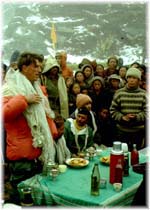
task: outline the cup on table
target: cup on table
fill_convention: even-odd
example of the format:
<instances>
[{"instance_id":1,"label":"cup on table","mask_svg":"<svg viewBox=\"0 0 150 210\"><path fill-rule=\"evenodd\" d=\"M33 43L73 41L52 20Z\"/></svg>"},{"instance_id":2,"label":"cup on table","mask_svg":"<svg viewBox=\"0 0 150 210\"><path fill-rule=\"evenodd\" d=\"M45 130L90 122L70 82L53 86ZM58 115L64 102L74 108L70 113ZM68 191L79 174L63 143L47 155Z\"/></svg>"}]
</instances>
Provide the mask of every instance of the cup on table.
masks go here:
<instances>
[{"instance_id":1,"label":"cup on table","mask_svg":"<svg viewBox=\"0 0 150 210\"><path fill-rule=\"evenodd\" d=\"M99 156L101 155L102 151L102 149L97 148L96 151L96 155Z\"/></svg>"},{"instance_id":2,"label":"cup on table","mask_svg":"<svg viewBox=\"0 0 150 210\"><path fill-rule=\"evenodd\" d=\"M63 164L59 165L59 172L62 173L66 172L67 168L67 166Z\"/></svg>"},{"instance_id":3,"label":"cup on table","mask_svg":"<svg viewBox=\"0 0 150 210\"><path fill-rule=\"evenodd\" d=\"M100 188L102 189L106 188L107 184L107 180L105 178L101 178L100 181Z\"/></svg>"},{"instance_id":4,"label":"cup on table","mask_svg":"<svg viewBox=\"0 0 150 210\"><path fill-rule=\"evenodd\" d=\"M118 192L122 190L122 183L114 183L113 185L113 189L117 192Z\"/></svg>"}]
</instances>

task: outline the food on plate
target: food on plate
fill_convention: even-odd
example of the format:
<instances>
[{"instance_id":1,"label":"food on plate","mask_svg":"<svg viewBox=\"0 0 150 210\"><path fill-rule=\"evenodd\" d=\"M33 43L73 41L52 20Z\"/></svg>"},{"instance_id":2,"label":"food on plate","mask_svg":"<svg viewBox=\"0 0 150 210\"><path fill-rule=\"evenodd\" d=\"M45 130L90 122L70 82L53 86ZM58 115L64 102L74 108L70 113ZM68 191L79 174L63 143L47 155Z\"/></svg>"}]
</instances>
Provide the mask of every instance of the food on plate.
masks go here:
<instances>
[{"instance_id":1,"label":"food on plate","mask_svg":"<svg viewBox=\"0 0 150 210\"><path fill-rule=\"evenodd\" d=\"M110 163L110 156L105 156L101 158L100 157L100 161L103 163L108 164Z\"/></svg>"},{"instance_id":2,"label":"food on plate","mask_svg":"<svg viewBox=\"0 0 150 210\"><path fill-rule=\"evenodd\" d=\"M87 162L86 161L85 159L79 158L75 158L71 160L70 160L69 164L72 166L85 166Z\"/></svg>"}]
</instances>

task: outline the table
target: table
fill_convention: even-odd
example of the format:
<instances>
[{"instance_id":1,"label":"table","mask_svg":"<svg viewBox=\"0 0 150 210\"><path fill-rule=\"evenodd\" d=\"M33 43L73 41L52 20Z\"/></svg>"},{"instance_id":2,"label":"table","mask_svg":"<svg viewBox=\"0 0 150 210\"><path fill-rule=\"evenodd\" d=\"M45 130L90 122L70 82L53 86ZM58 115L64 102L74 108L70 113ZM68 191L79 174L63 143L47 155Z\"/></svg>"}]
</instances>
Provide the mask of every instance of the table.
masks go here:
<instances>
[{"instance_id":1,"label":"table","mask_svg":"<svg viewBox=\"0 0 150 210\"><path fill-rule=\"evenodd\" d=\"M121 207L130 205L137 190L142 180L143 175L133 172L130 166L129 173L129 177L123 177L123 189L119 192L114 192L113 187L109 182L109 166L104 165L99 162L99 166L101 178L107 178L107 187L104 189L100 189L100 196L94 196L90 195L91 177L92 169L95 162L99 161L99 157L96 156L92 161L90 161L89 165L81 169L77 169L68 167L66 172L60 174L53 182L50 177L43 176L40 174L35 176L22 182L18 185L18 189L24 186L30 186L33 190L32 195L35 205L43 205L47 206L52 205L63 206L67 206L80 207L78 206L95 207L119 206ZM140 161L141 163L146 161L146 157L144 153L140 153ZM101 156L108 155L111 151L108 149L102 152Z\"/></svg>"}]
</instances>

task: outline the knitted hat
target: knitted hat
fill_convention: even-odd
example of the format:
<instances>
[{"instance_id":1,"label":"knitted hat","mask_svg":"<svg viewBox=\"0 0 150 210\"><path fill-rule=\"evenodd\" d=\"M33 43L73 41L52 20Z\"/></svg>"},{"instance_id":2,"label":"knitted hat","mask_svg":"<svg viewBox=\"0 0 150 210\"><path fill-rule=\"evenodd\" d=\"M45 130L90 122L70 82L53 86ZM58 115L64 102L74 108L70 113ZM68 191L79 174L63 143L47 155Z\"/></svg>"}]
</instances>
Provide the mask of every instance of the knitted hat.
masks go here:
<instances>
[{"instance_id":1,"label":"knitted hat","mask_svg":"<svg viewBox=\"0 0 150 210\"><path fill-rule=\"evenodd\" d=\"M112 76L111 74L108 78L109 83L111 79L115 79L121 81L121 80L120 76L116 74L112 74Z\"/></svg>"},{"instance_id":2,"label":"knitted hat","mask_svg":"<svg viewBox=\"0 0 150 210\"><path fill-rule=\"evenodd\" d=\"M132 67L128 69L126 74L126 78L129 78L127 77L132 76L139 79L140 81L141 79L141 71L138 69L134 67Z\"/></svg>"},{"instance_id":3,"label":"knitted hat","mask_svg":"<svg viewBox=\"0 0 150 210\"><path fill-rule=\"evenodd\" d=\"M79 69L83 68L81 67L84 66L86 64L91 64L91 61L86 58L83 58L83 59L79 65L78 66Z\"/></svg>"},{"instance_id":4,"label":"knitted hat","mask_svg":"<svg viewBox=\"0 0 150 210\"><path fill-rule=\"evenodd\" d=\"M99 80L104 88L105 84L105 83L103 78L99 76L94 76L91 81L91 87L93 83L93 82L97 80Z\"/></svg>"},{"instance_id":5,"label":"knitted hat","mask_svg":"<svg viewBox=\"0 0 150 210\"><path fill-rule=\"evenodd\" d=\"M81 107L83 108L78 108L78 114L88 115L86 116L90 117L90 113L88 109L85 107Z\"/></svg>"},{"instance_id":6,"label":"knitted hat","mask_svg":"<svg viewBox=\"0 0 150 210\"><path fill-rule=\"evenodd\" d=\"M92 103L92 100L88 95L84 94L78 94L76 100L76 104L77 108L85 107L83 106L89 102Z\"/></svg>"},{"instance_id":7,"label":"knitted hat","mask_svg":"<svg viewBox=\"0 0 150 210\"><path fill-rule=\"evenodd\" d=\"M60 67L57 62L56 59L52 58L53 57L48 57L45 63L44 69L42 73L44 74L51 70L53 67L57 67L60 72Z\"/></svg>"},{"instance_id":8,"label":"knitted hat","mask_svg":"<svg viewBox=\"0 0 150 210\"><path fill-rule=\"evenodd\" d=\"M10 60L10 64L15 63L19 62L18 61L19 55L20 57L20 52L17 50L15 50L12 54Z\"/></svg>"},{"instance_id":9,"label":"knitted hat","mask_svg":"<svg viewBox=\"0 0 150 210\"><path fill-rule=\"evenodd\" d=\"M93 68L91 64L86 64L81 67L81 71L85 72L84 71L87 66L88 67L90 68L93 73Z\"/></svg>"}]
</instances>

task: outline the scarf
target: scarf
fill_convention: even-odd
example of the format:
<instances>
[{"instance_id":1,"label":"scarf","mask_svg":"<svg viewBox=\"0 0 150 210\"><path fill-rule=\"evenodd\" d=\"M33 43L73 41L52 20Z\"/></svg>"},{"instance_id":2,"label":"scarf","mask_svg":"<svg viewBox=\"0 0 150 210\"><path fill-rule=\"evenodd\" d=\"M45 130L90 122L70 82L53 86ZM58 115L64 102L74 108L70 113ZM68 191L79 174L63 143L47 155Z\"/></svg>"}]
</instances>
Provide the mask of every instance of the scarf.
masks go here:
<instances>
[{"instance_id":1,"label":"scarf","mask_svg":"<svg viewBox=\"0 0 150 210\"><path fill-rule=\"evenodd\" d=\"M65 119L67 119L69 115L68 106L68 99L67 90L64 78L60 75L59 74L58 83L58 87L60 102L61 116Z\"/></svg>"},{"instance_id":2,"label":"scarf","mask_svg":"<svg viewBox=\"0 0 150 210\"><path fill-rule=\"evenodd\" d=\"M49 117L54 118L54 113L51 109L47 98L43 93L41 89L38 81L35 81L33 85L22 73L17 70L17 72L16 70L10 80L9 78L8 78L2 88L2 92L3 96L8 96L23 95L25 96L31 94L38 94L41 96L42 100L40 103L36 103L30 104L27 108L23 113L31 130L31 132L33 139L33 147L38 148L36 147L41 147L42 151L41 156L38 158L45 164L50 161L54 161L54 151L53 138L51 133L49 127L46 117L46 115Z\"/></svg>"},{"instance_id":3,"label":"scarf","mask_svg":"<svg viewBox=\"0 0 150 210\"><path fill-rule=\"evenodd\" d=\"M54 142L56 154L55 154L57 162L60 164L64 164L66 160L67 159L71 157L71 154L69 150L66 145L66 142L63 134L58 140L57 142Z\"/></svg>"},{"instance_id":4,"label":"scarf","mask_svg":"<svg viewBox=\"0 0 150 210\"><path fill-rule=\"evenodd\" d=\"M77 130L74 123L74 119L70 118L68 118L69 123L70 121L71 126L71 130L75 137L75 141L78 151L78 153L82 151L81 150L80 146L78 142L78 136L81 135L85 135L84 144L83 148L82 149L83 152L87 147L88 136L89 136L88 130L88 126L87 126L81 130Z\"/></svg>"}]
</instances>

